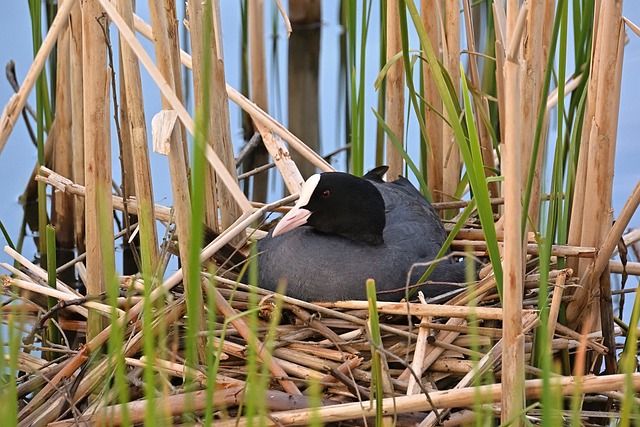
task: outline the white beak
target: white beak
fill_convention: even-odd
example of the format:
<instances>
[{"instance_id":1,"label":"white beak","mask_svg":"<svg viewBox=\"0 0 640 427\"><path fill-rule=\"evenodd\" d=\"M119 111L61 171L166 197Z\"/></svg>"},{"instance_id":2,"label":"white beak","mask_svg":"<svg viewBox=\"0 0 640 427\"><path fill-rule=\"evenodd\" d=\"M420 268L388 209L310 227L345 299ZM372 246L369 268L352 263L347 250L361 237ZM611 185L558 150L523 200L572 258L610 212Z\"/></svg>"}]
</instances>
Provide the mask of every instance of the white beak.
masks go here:
<instances>
[{"instance_id":1,"label":"white beak","mask_svg":"<svg viewBox=\"0 0 640 427\"><path fill-rule=\"evenodd\" d=\"M280 221L273 230L273 236L278 236L294 229L306 223L312 212L304 208L309 202L310 198L318 184L320 179L320 174L314 174L305 183L300 193L300 198L296 204Z\"/></svg>"}]
</instances>

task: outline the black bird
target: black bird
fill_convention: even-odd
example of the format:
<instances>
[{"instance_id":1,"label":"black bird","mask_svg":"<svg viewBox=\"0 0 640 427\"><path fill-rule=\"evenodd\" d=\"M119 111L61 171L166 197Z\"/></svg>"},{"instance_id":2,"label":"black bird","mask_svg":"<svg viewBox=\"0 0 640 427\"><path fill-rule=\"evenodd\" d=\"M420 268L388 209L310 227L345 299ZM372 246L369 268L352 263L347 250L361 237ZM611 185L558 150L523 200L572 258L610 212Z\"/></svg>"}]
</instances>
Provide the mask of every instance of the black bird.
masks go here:
<instances>
[{"instance_id":1,"label":"black bird","mask_svg":"<svg viewBox=\"0 0 640 427\"><path fill-rule=\"evenodd\" d=\"M447 237L440 219L431 205L408 180L402 177L388 184L381 178L389 168L382 166L371 171L361 178L346 173L332 172L313 175L305 182L297 204L280 221L272 232L258 242L259 286L274 291L282 279L286 280L286 294L295 298L310 301L366 300L366 279L375 278L378 300L397 301L405 296L408 272L415 263L433 261ZM419 288L429 298L459 288L451 283L465 282L465 265L452 259L442 259L427 280L431 282ZM427 267L421 266L413 269L409 282L412 286L417 282Z\"/></svg>"}]
</instances>

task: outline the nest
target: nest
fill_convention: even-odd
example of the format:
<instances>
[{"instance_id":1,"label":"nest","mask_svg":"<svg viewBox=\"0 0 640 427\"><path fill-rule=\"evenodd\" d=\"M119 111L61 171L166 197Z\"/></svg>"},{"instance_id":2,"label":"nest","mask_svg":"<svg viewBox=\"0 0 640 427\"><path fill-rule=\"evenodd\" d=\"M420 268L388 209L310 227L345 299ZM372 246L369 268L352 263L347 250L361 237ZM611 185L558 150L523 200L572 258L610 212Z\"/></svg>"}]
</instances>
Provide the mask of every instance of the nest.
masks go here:
<instances>
[{"instance_id":1,"label":"nest","mask_svg":"<svg viewBox=\"0 0 640 427\"><path fill-rule=\"evenodd\" d=\"M506 350L502 347L503 315L490 267L480 274L484 277L445 303L353 301L313 304L289 298L239 283L234 277L201 273L206 299L198 334L189 333L185 293L180 281L171 277L145 297L141 278L122 277L117 312L99 300L65 296L52 311L35 305L33 295L51 293L49 287L41 283L45 271L14 254L25 268L12 278L5 276L5 292L15 298L12 287L20 286L22 304L7 305L28 333L17 361L21 375L17 383L20 425L53 425L142 423L151 410L156 418L207 420L226 425L244 425L252 423L247 407L267 415L267 425L306 425L313 421L359 425L369 423L376 417L387 417L397 425L436 425L443 422L459 424L479 416L493 417L500 413L501 384ZM547 330L553 354L588 355L595 361L608 354L599 334L581 335L555 322L565 288L575 282L570 269L551 270L551 312ZM87 325L83 317L88 307L119 319L87 343L74 348L68 339L66 347L49 343L45 322L57 312L61 315L55 325L82 335ZM541 373L532 367L533 331L538 324L537 289L540 278L534 267L527 276L521 328L525 346L525 369L534 379ZM622 376L614 375L600 378L592 376L581 378L582 393L598 393L594 399L606 402L607 391L621 389ZM538 398L543 384L538 378L525 382L522 397ZM559 377L554 380L567 396L577 387L573 377ZM187 343L200 355L197 365L189 367L185 364ZM151 351L155 359L146 357L144 334L153 334ZM152 372L155 399L149 400L149 377L144 372ZM121 390L126 390L129 401L121 404ZM535 421L537 414L534 406L528 415ZM40 357L30 353L34 348L42 351Z\"/></svg>"}]
</instances>

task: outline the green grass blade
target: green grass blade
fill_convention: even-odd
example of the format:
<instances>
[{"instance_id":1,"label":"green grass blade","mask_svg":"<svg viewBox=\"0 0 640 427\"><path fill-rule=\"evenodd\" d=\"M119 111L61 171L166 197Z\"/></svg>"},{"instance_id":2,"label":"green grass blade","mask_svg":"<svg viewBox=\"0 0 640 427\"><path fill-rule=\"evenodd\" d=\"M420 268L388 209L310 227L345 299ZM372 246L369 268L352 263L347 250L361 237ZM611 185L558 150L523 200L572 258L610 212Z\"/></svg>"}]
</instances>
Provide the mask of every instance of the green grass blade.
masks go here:
<instances>
[{"instance_id":1,"label":"green grass blade","mask_svg":"<svg viewBox=\"0 0 640 427\"><path fill-rule=\"evenodd\" d=\"M543 126L546 109L546 102L542 101L539 106L530 163L527 179L526 187L523 196L523 201L522 234L523 238L525 233L532 190L534 177L537 166L538 153L540 148L543 130ZM566 0L559 1L556 11L547 61L543 85L541 91L543 100L546 99L549 90L557 46L557 42L563 11L566 7Z\"/></svg>"},{"instance_id":2,"label":"green grass blade","mask_svg":"<svg viewBox=\"0 0 640 427\"><path fill-rule=\"evenodd\" d=\"M481 162L481 158L474 162L463 124L458 120L450 120L454 136L463 157L464 163L469 173L469 179L474 198L476 198L477 205L482 208L478 211L487 242L489 255L494 268L494 273L498 285L498 289L502 289L503 275L497 243L497 239L487 184L483 167L479 168L476 162ZM427 34L418 11L413 0L401 0L406 6L418 34L423 51L424 57L430 67L434 81L442 99L445 110L450 118L458 117L457 100L453 95L451 83L445 75L437 58ZM468 98L465 79L462 79L464 94ZM468 112L467 126L473 116ZM466 100L469 111L471 107L470 101Z\"/></svg>"},{"instance_id":3,"label":"green grass blade","mask_svg":"<svg viewBox=\"0 0 640 427\"><path fill-rule=\"evenodd\" d=\"M379 350L382 346L382 341L377 309L377 303L375 281L369 278L366 283L367 295L369 310L368 332L371 343L372 365L371 363L372 377L372 385L371 389L374 390L376 406L376 426L379 427L383 425L383 415L384 415L382 402L384 397L382 361L381 355Z\"/></svg>"}]
</instances>

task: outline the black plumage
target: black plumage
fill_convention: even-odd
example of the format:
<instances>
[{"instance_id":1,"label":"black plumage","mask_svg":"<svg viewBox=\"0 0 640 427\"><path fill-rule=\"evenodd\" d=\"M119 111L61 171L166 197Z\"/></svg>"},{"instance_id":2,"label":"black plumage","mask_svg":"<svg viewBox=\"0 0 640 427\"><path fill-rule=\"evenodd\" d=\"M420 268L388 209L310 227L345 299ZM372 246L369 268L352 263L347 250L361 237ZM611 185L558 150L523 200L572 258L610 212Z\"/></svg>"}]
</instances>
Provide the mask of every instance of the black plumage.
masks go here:
<instances>
[{"instance_id":1,"label":"black plumage","mask_svg":"<svg viewBox=\"0 0 640 427\"><path fill-rule=\"evenodd\" d=\"M387 167L379 167L360 178L345 173L333 172L316 175L308 180L294 209L284 217L275 229L259 242L259 286L275 291L280 280L286 279L286 295L308 301L366 300L366 278L374 278L380 300L397 301L406 295L407 274L413 264L434 260L446 238L446 233L436 212L426 199L403 177L388 183L381 180ZM464 264L451 259L442 259L429 278L429 282L420 287L427 297L432 297L457 288L453 283L462 283L465 278ZM428 267L422 266L413 269L409 284L414 285Z\"/></svg>"}]
</instances>

